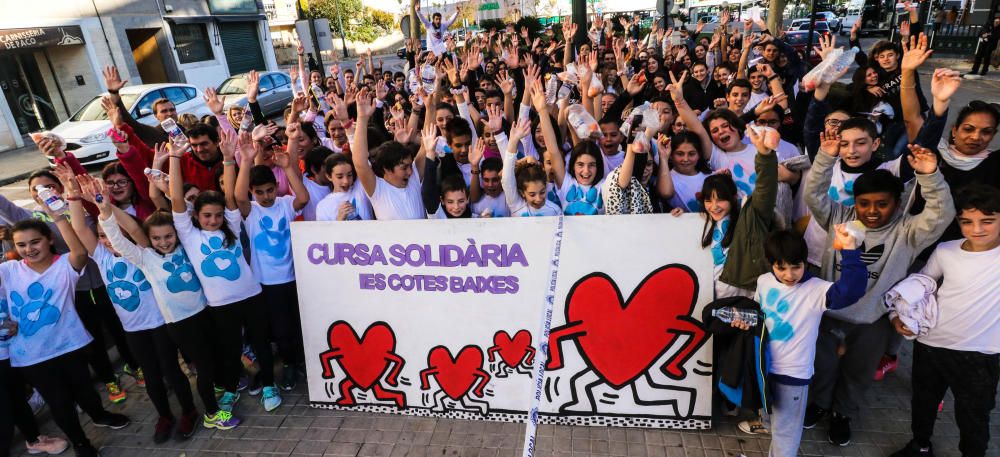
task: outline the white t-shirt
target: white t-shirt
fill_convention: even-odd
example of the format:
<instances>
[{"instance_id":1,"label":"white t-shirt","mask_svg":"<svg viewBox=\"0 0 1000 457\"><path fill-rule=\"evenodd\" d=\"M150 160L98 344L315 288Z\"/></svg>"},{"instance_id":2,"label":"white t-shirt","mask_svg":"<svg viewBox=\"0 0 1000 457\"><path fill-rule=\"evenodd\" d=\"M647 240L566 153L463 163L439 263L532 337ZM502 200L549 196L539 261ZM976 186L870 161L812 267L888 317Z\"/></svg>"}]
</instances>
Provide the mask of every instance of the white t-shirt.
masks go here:
<instances>
[{"instance_id":1,"label":"white t-shirt","mask_svg":"<svg viewBox=\"0 0 1000 457\"><path fill-rule=\"evenodd\" d=\"M920 336L917 341L932 346L961 351L974 351L989 354L1000 353L1000 247L981 252L971 252L960 249L964 239L940 243L930 257L921 273L941 281L937 292L938 314L938 324L924 336Z\"/></svg>"},{"instance_id":2,"label":"white t-shirt","mask_svg":"<svg viewBox=\"0 0 1000 457\"><path fill-rule=\"evenodd\" d=\"M602 190L604 183L604 178L599 182L589 186L579 184L576 179L567 172L565 176L561 187L558 192L564 215L591 215L604 214L605 212L602 194Z\"/></svg>"},{"instance_id":3,"label":"white t-shirt","mask_svg":"<svg viewBox=\"0 0 1000 457\"><path fill-rule=\"evenodd\" d=\"M196 272L203 287L209 306L224 306L259 294L263 290L244 258L240 242L241 226L242 218L239 210L226 210L225 212L226 223L236 238L228 247L224 245L225 235L221 230L207 231L194 227L191 217L186 213L173 213L173 220L179 238L192 264L196 266Z\"/></svg>"},{"instance_id":4,"label":"white t-shirt","mask_svg":"<svg viewBox=\"0 0 1000 457\"><path fill-rule=\"evenodd\" d=\"M787 286L776 279L773 273L765 273L758 277L755 299L760 305L766 316L765 323L769 333L770 373L806 380L811 379L813 375L816 344L821 319L826 307L826 294L833 283L814 277L792 286Z\"/></svg>"},{"instance_id":5,"label":"white t-shirt","mask_svg":"<svg viewBox=\"0 0 1000 457\"><path fill-rule=\"evenodd\" d=\"M380 220L425 219L427 215L423 203L421 193L421 182L414 162L413 173L405 188L399 188L392 185L380 177L376 177L376 185L375 190L370 199L375 216Z\"/></svg>"},{"instance_id":6,"label":"white t-shirt","mask_svg":"<svg viewBox=\"0 0 1000 457\"><path fill-rule=\"evenodd\" d=\"M681 208L686 212L698 212L703 211L703 203L697 196L702 190L704 181L708 175L700 172L690 176L681 174L674 170L670 170L670 174L674 189L674 194L670 200L670 205L675 208Z\"/></svg>"},{"instance_id":7,"label":"white t-shirt","mask_svg":"<svg viewBox=\"0 0 1000 457\"><path fill-rule=\"evenodd\" d=\"M510 217L510 211L506 201L505 193L502 191L497 197L492 197L484 193L478 202L473 203L472 208L473 213L480 215L485 211L489 211L492 217Z\"/></svg>"},{"instance_id":8,"label":"white t-shirt","mask_svg":"<svg viewBox=\"0 0 1000 457\"><path fill-rule=\"evenodd\" d=\"M756 181L756 174L754 160L757 153L756 148L752 145L745 145L742 150L733 152L725 152L713 145L711 156L709 160L709 165L713 171L724 169L728 169L731 173L732 178L735 183L739 193L740 199L744 200L752 194Z\"/></svg>"},{"instance_id":9,"label":"white t-shirt","mask_svg":"<svg viewBox=\"0 0 1000 457\"><path fill-rule=\"evenodd\" d=\"M293 259L292 255L290 226L297 216L294 206L295 196L288 195L277 197L272 207L264 207L255 201L251 202L251 209L245 221L245 225L250 242L252 270L261 284L268 285L284 284L295 280Z\"/></svg>"},{"instance_id":10,"label":"white t-shirt","mask_svg":"<svg viewBox=\"0 0 1000 457\"><path fill-rule=\"evenodd\" d=\"M610 156L607 155L603 155L604 176L608 176L612 171L623 163L625 158L626 153L620 147L618 153ZM568 161L564 163L571 163Z\"/></svg>"},{"instance_id":11,"label":"white t-shirt","mask_svg":"<svg viewBox=\"0 0 1000 457\"><path fill-rule=\"evenodd\" d=\"M4 285L11 319L18 323L18 334L9 340L9 356L13 367L31 366L84 347L91 342L92 338L83 325L77 313L74 303L76 283L83 273L74 270L67 255L57 256L49 268L40 274L28 267L24 261L10 261L0 264L0 284Z\"/></svg>"},{"instance_id":12,"label":"white t-shirt","mask_svg":"<svg viewBox=\"0 0 1000 457\"><path fill-rule=\"evenodd\" d=\"M302 219L305 221L313 221L317 220L316 211L317 206L331 191L329 187L318 184L307 177L303 176L303 183L309 195L309 202L305 205L301 211Z\"/></svg>"},{"instance_id":13,"label":"white t-shirt","mask_svg":"<svg viewBox=\"0 0 1000 457\"><path fill-rule=\"evenodd\" d=\"M114 305L114 309L126 332L134 332L156 328L165 324L151 285L141 270L134 264L123 257L117 257L102 244L98 244L92 257L98 267L106 285L109 298Z\"/></svg>"},{"instance_id":14,"label":"white t-shirt","mask_svg":"<svg viewBox=\"0 0 1000 457\"><path fill-rule=\"evenodd\" d=\"M354 214L348 217L347 220L373 220L374 216L371 204L360 183L357 179L348 192L332 192L323 199L316 208L316 220L321 221L336 221L338 216L340 206L345 202L349 202L355 209Z\"/></svg>"}]
</instances>

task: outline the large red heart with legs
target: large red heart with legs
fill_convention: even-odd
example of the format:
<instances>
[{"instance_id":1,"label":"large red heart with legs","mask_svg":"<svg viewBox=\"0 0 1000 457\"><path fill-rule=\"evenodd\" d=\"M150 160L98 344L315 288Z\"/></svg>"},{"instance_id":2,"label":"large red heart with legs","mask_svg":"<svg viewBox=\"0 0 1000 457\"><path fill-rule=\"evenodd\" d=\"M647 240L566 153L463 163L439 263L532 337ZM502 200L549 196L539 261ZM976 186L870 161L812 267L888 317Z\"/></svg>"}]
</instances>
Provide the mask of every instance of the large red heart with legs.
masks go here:
<instances>
[{"instance_id":1,"label":"large red heart with legs","mask_svg":"<svg viewBox=\"0 0 1000 457\"><path fill-rule=\"evenodd\" d=\"M697 281L692 271L685 266L669 265L655 271L645 278L626 301L612 279L603 273L594 273L581 279L571 288L566 305L567 326L578 326L580 331L575 340L578 348L588 365L613 387L620 388L630 383L649 369L653 363L665 353L676 339L678 332L692 334L693 338L668 363L664 370L667 375L676 379L684 378L683 364L704 339L704 333L690 315L693 309L698 290Z\"/></svg>"},{"instance_id":2,"label":"large red heart with legs","mask_svg":"<svg viewBox=\"0 0 1000 457\"><path fill-rule=\"evenodd\" d=\"M429 369L437 369L436 377L438 383L447 396L457 401L467 394L477 380L477 373L481 371L484 359L482 350L476 346L466 346L460 350L456 357L452 357L450 350L443 346L437 346L431 350L428 356Z\"/></svg>"},{"instance_id":3,"label":"large red heart with legs","mask_svg":"<svg viewBox=\"0 0 1000 457\"><path fill-rule=\"evenodd\" d=\"M523 329L516 332L513 338L504 330L497 331L494 337L494 344L497 348L501 358L509 367L517 367L525 357L531 344L531 336L528 331Z\"/></svg>"},{"instance_id":4,"label":"large red heart with legs","mask_svg":"<svg viewBox=\"0 0 1000 457\"><path fill-rule=\"evenodd\" d=\"M380 322L374 323L366 329L363 336L359 339L355 331L348 323L341 321L331 326L328 335L331 350L339 350L341 354L338 361L348 377L352 379L361 389L368 390L379 380L389 365L387 355L394 353L395 339L394 334L387 324Z\"/></svg>"}]
</instances>

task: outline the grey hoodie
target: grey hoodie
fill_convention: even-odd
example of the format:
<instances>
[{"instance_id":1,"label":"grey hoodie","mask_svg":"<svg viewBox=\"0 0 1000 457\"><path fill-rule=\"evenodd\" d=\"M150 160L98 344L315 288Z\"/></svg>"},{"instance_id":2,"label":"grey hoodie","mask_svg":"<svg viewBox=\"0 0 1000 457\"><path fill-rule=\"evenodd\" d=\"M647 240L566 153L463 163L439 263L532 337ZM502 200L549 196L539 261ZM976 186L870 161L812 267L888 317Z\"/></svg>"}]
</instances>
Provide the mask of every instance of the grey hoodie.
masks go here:
<instances>
[{"instance_id":1,"label":"grey hoodie","mask_svg":"<svg viewBox=\"0 0 1000 457\"><path fill-rule=\"evenodd\" d=\"M916 180L927 203L922 212L916 215L909 215L905 210L905 201L900 202L899 208L889 223L880 228L867 230L861 256L868 269L867 291L864 296L851 306L834 311L827 311L828 315L837 319L857 324L868 324L876 321L887 312L883 302L883 296L891 287L906 276L908 269L919 253L939 239L950 222L956 215L950 190L939 170L928 175L916 174ZM856 220L855 207L843 205L830 199L827 193L831 182L832 168L838 159L819 152L805 179L806 202L813 217L828 233L826 247L821 266L823 279L835 281L839 278L841 256L831 248L835 232L832 226Z\"/></svg>"}]
</instances>

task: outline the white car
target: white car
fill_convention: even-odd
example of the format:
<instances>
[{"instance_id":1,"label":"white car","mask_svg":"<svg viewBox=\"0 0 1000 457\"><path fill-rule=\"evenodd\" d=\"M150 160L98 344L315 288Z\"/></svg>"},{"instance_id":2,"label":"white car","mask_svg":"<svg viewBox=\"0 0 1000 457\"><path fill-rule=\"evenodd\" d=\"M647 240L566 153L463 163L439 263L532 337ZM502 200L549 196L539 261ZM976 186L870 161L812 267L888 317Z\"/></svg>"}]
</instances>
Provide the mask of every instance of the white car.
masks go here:
<instances>
[{"instance_id":1,"label":"white car","mask_svg":"<svg viewBox=\"0 0 1000 457\"><path fill-rule=\"evenodd\" d=\"M101 98L108 93L102 93L88 102L71 117L51 131L66 139L68 153L72 152L82 164L88 165L112 161L116 159L115 148L107 134L111 124L101 105ZM161 98L167 98L175 104L178 114L190 113L200 117L212 113L204 101L202 92L192 85L184 84L146 84L148 85L126 86L120 90L120 97L133 118L144 124L153 126L158 123L153 115L151 106L154 101Z\"/></svg>"}]
</instances>

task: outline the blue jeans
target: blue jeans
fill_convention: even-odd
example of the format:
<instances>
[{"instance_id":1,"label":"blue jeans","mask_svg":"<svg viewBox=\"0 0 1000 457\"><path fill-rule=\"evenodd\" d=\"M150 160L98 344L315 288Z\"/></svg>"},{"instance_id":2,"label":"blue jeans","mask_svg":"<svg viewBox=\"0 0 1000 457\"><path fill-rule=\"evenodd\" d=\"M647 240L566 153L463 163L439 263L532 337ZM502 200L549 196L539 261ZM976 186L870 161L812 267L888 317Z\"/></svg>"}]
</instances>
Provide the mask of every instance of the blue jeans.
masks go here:
<instances>
[{"instance_id":1,"label":"blue jeans","mask_svg":"<svg viewBox=\"0 0 1000 457\"><path fill-rule=\"evenodd\" d=\"M769 457L795 457L798 451L803 431L803 422L808 400L809 385L789 385L772 381L771 385L775 400L772 406L772 413L770 419L771 442L769 453Z\"/></svg>"}]
</instances>

